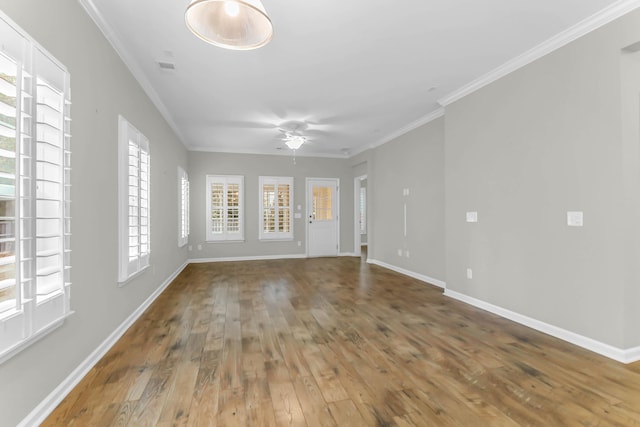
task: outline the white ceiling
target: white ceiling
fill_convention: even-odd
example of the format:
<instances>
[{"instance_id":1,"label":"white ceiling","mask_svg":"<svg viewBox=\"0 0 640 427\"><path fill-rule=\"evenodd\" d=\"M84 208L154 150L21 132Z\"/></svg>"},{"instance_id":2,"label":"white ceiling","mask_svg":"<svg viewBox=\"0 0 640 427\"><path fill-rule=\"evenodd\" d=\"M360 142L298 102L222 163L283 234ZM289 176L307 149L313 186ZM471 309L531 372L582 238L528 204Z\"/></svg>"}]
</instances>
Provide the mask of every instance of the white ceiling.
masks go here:
<instances>
[{"instance_id":1,"label":"white ceiling","mask_svg":"<svg viewBox=\"0 0 640 427\"><path fill-rule=\"evenodd\" d=\"M441 107L438 100L608 7L622 3L611 0L298 0L262 0L274 26L274 38L265 47L251 51L229 51L207 44L190 33L184 23L184 12L190 0L81 0L188 148L213 151L278 154L289 154L282 140L282 130L294 130L311 138L296 155L347 157L384 142L413 124L422 122ZM175 64L175 71L169 72L160 69L158 61Z\"/></svg>"}]
</instances>

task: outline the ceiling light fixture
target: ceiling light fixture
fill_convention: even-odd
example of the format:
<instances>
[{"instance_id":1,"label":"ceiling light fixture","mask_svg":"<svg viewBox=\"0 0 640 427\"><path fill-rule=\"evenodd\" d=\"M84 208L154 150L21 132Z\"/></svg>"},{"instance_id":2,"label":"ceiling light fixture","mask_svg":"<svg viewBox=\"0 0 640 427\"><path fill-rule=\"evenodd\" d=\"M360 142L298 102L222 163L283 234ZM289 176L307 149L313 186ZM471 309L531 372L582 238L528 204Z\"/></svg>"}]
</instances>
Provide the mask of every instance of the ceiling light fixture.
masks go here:
<instances>
[{"instance_id":1,"label":"ceiling light fixture","mask_svg":"<svg viewBox=\"0 0 640 427\"><path fill-rule=\"evenodd\" d=\"M271 40L273 33L273 26L260 0L192 0L185 13L186 26L197 36L208 43L224 48L235 50L246 50L255 49L265 45Z\"/></svg>"},{"instance_id":2,"label":"ceiling light fixture","mask_svg":"<svg viewBox=\"0 0 640 427\"><path fill-rule=\"evenodd\" d=\"M298 135L294 135L290 134L287 133L284 139L285 143L290 149L295 150L299 149L306 141L306 137Z\"/></svg>"}]
</instances>

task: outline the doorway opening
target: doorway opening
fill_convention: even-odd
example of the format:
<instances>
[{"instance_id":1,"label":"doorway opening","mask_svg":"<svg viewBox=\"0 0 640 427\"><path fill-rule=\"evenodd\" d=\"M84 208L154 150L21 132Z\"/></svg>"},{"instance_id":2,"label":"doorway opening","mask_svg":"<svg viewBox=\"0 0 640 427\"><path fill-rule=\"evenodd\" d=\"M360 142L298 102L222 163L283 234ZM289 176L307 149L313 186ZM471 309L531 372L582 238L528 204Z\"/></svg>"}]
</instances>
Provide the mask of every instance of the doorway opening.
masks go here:
<instances>
[{"instance_id":1,"label":"doorway opening","mask_svg":"<svg viewBox=\"0 0 640 427\"><path fill-rule=\"evenodd\" d=\"M366 251L368 244L368 222L367 218L368 214L367 205L367 175L362 175L354 178L354 251L356 256L362 256L363 251L366 257Z\"/></svg>"}]
</instances>

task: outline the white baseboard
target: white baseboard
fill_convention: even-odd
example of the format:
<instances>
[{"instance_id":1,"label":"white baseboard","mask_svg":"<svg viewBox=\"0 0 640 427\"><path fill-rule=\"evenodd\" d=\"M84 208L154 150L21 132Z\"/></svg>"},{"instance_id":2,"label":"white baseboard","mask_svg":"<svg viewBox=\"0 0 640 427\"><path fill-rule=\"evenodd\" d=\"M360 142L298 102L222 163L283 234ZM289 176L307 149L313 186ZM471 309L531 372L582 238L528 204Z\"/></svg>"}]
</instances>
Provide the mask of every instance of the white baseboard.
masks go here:
<instances>
[{"instance_id":1,"label":"white baseboard","mask_svg":"<svg viewBox=\"0 0 640 427\"><path fill-rule=\"evenodd\" d=\"M622 363L633 363L639 361L640 361L640 346L638 346L626 350L622 350L624 351L625 362Z\"/></svg>"},{"instance_id":2,"label":"white baseboard","mask_svg":"<svg viewBox=\"0 0 640 427\"><path fill-rule=\"evenodd\" d=\"M200 263L223 262L248 261L270 260L285 259L296 259L307 258L307 254L290 254L286 255L279 255L257 256L228 257L210 258L197 258L188 260L189 263Z\"/></svg>"},{"instance_id":3,"label":"white baseboard","mask_svg":"<svg viewBox=\"0 0 640 427\"><path fill-rule=\"evenodd\" d=\"M172 274L129 316L82 362L73 370L69 376L65 379L36 407L18 424L18 427L28 427L40 425L53 411L72 390L88 373L93 367L111 348L155 300L182 271L188 265L187 261Z\"/></svg>"},{"instance_id":4,"label":"white baseboard","mask_svg":"<svg viewBox=\"0 0 640 427\"><path fill-rule=\"evenodd\" d=\"M374 264L405 275L428 283L436 286L442 288L446 288L446 282L421 274L404 269L378 260L372 259L367 259L367 263Z\"/></svg>"},{"instance_id":5,"label":"white baseboard","mask_svg":"<svg viewBox=\"0 0 640 427\"><path fill-rule=\"evenodd\" d=\"M354 253L356 252L342 252L337 255L340 257L354 257L359 256Z\"/></svg>"},{"instance_id":6,"label":"white baseboard","mask_svg":"<svg viewBox=\"0 0 640 427\"><path fill-rule=\"evenodd\" d=\"M558 327L500 307L446 288L444 294L449 297L461 301L515 322L539 331L589 350L622 363L631 363L640 360L640 347L625 349L621 349L595 340Z\"/></svg>"},{"instance_id":7,"label":"white baseboard","mask_svg":"<svg viewBox=\"0 0 640 427\"><path fill-rule=\"evenodd\" d=\"M252 256L232 257L206 258L199 258L189 259L188 263L199 263L222 262L251 261L271 260L286 259L303 259L309 257L305 254L285 254L283 255ZM341 252L336 256L343 257L353 257L358 256L353 252Z\"/></svg>"}]
</instances>

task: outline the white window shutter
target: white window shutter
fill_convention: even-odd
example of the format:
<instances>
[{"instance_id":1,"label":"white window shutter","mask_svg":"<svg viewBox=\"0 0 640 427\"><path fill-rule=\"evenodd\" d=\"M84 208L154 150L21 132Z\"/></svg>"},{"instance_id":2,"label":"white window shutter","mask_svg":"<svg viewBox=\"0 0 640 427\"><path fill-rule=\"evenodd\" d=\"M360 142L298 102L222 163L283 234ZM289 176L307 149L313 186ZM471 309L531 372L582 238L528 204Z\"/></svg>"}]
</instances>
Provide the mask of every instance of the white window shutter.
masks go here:
<instances>
[{"instance_id":1,"label":"white window shutter","mask_svg":"<svg viewBox=\"0 0 640 427\"><path fill-rule=\"evenodd\" d=\"M259 240L288 240L293 239L293 177L277 177L259 176Z\"/></svg>"},{"instance_id":2,"label":"white window shutter","mask_svg":"<svg viewBox=\"0 0 640 427\"><path fill-rule=\"evenodd\" d=\"M178 246L181 247L188 243L189 229L189 181L187 173L180 167L178 167L178 209L179 220L178 227L179 231L178 236Z\"/></svg>"},{"instance_id":3,"label":"white window shutter","mask_svg":"<svg viewBox=\"0 0 640 427\"><path fill-rule=\"evenodd\" d=\"M66 69L33 41L4 15L0 14L0 37L3 42L0 51L0 361L11 356L60 323L70 314L71 258L70 238L71 234L70 201L71 197L70 78Z\"/></svg>"},{"instance_id":4,"label":"white window shutter","mask_svg":"<svg viewBox=\"0 0 640 427\"><path fill-rule=\"evenodd\" d=\"M119 262L118 282L123 283L149 266L150 260L150 163L149 140L123 117L119 116L118 126L119 132Z\"/></svg>"},{"instance_id":5,"label":"white window shutter","mask_svg":"<svg viewBox=\"0 0 640 427\"><path fill-rule=\"evenodd\" d=\"M206 237L207 241L244 241L244 176L237 176L206 175Z\"/></svg>"}]
</instances>

